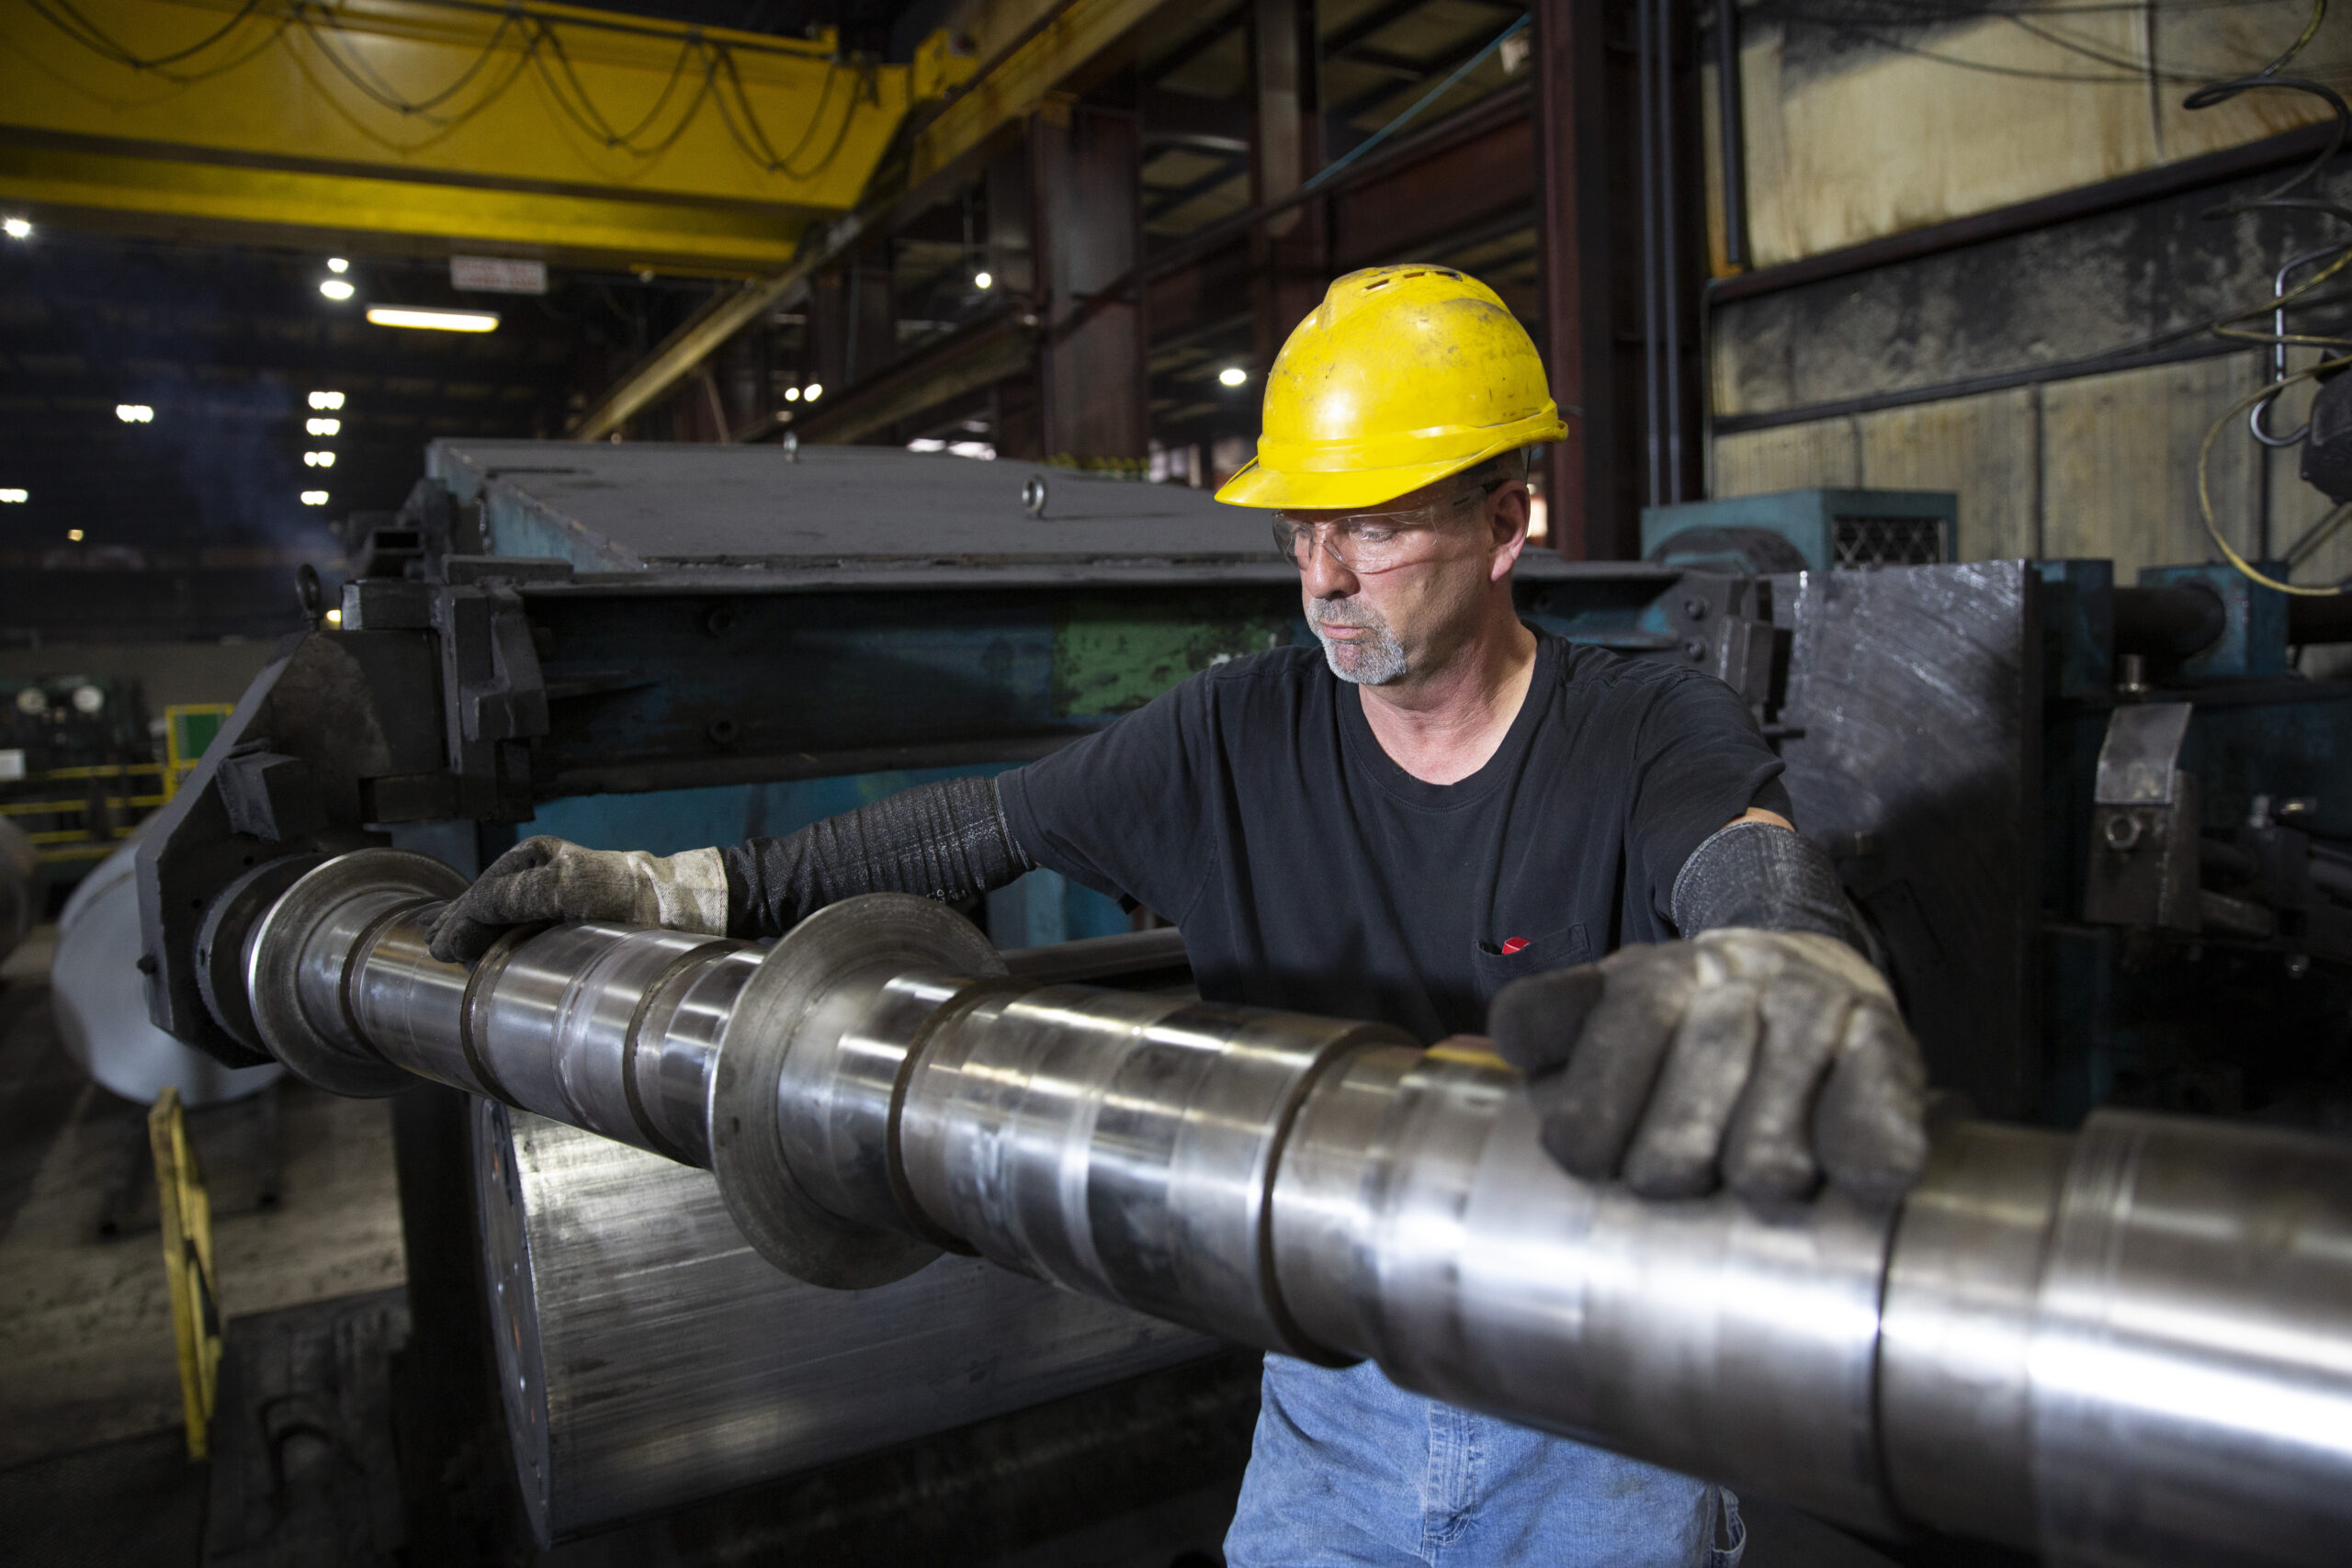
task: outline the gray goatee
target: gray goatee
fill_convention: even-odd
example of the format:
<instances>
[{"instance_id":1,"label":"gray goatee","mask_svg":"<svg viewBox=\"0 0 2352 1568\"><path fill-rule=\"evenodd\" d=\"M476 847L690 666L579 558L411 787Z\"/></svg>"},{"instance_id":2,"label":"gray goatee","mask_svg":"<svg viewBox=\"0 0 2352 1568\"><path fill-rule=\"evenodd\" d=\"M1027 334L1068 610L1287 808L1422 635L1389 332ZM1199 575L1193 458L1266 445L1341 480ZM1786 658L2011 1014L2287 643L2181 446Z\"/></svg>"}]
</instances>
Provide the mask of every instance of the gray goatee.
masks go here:
<instances>
[{"instance_id":1,"label":"gray goatee","mask_svg":"<svg viewBox=\"0 0 2352 1568\"><path fill-rule=\"evenodd\" d=\"M1339 679L1354 683L1377 686L1395 682L1408 671L1408 660L1406 650L1381 616L1368 606L1354 604L1341 604L1313 599L1307 604L1307 620L1322 645L1329 666ZM1326 626L1364 629L1370 636L1355 640L1336 640L1326 634Z\"/></svg>"}]
</instances>

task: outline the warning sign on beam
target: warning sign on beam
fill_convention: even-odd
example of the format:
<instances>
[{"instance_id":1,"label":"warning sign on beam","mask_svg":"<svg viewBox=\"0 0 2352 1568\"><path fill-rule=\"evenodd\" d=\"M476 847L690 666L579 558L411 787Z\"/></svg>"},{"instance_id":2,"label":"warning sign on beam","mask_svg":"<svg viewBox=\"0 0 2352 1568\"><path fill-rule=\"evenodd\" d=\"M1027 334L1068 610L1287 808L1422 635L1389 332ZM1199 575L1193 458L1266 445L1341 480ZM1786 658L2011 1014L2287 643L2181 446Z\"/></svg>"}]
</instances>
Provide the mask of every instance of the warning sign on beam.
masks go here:
<instances>
[{"instance_id":1,"label":"warning sign on beam","mask_svg":"<svg viewBox=\"0 0 2352 1568\"><path fill-rule=\"evenodd\" d=\"M453 288L461 290L526 295L545 295L548 290L548 273L542 261L499 257L453 255L450 259L450 278Z\"/></svg>"}]
</instances>

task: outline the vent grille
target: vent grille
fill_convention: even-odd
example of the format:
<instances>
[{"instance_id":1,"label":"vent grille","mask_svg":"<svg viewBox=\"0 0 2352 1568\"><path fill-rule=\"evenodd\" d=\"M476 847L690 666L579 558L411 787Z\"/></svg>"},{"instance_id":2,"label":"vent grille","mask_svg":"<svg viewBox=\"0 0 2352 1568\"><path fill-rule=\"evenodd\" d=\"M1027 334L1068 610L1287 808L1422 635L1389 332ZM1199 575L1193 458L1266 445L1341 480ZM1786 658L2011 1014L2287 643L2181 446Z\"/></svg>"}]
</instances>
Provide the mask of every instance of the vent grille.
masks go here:
<instances>
[{"instance_id":1,"label":"vent grille","mask_svg":"<svg viewBox=\"0 0 2352 1568\"><path fill-rule=\"evenodd\" d=\"M1838 515L1833 521L1834 566L1863 567L1936 564L1943 560L1942 520L1931 517L1883 517Z\"/></svg>"}]
</instances>

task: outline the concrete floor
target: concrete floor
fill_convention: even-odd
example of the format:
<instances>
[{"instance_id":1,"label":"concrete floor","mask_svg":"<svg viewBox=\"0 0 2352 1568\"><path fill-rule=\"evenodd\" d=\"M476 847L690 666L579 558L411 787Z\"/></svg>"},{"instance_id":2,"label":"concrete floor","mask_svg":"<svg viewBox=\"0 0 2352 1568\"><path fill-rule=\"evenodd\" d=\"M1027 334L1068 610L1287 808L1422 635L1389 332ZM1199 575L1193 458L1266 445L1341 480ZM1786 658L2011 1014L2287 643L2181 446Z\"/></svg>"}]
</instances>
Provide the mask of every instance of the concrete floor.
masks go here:
<instances>
[{"instance_id":1,"label":"concrete floor","mask_svg":"<svg viewBox=\"0 0 2352 1568\"><path fill-rule=\"evenodd\" d=\"M182 1407L166 1283L144 1170L143 1205L116 1236L99 1231L107 1193L131 1174L145 1112L94 1084L57 1044L45 978L52 932L45 930L0 965L0 1472L182 1428ZM400 1285L404 1280L388 1108L380 1101L342 1100L291 1085L280 1088L280 1201L270 1210L251 1207L257 1119L253 1107L205 1109L192 1115L191 1131L216 1199L216 1271L224 1317Z\"/></svg>"}]
</instances>

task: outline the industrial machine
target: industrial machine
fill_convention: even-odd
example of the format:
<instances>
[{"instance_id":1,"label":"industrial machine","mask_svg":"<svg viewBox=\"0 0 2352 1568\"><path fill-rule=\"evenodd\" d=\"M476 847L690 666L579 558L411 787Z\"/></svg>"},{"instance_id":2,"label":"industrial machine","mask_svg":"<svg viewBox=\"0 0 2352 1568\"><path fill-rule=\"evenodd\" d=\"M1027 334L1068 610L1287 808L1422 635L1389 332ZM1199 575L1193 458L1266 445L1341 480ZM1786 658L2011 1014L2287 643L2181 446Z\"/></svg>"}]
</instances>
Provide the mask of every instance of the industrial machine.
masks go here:
<instances>
[{"instance_id":1,"label":"industrial machine","mask_svg":"<svg viewBox=\"0 0 2352 1568\"><path fill-rule=\"evenodd\" d=\"M970 1288L970 1256L1087 1297L1327 1365L1371 1357L1400 1385L1770 1494L1880 1534L1915 1520L2033 1548L2062 1562L2301 1563L2323 1561L2352 1517L2352 1144L2198 1119L2101 1111L2076 1135L1980 1122L1945 1126L1929 1175L1897 1211L1860 1210L1834 1192L1784 1215L1758 1214L1732 1197L1660 1205L1572 1179L1550 1162L1514 1074L1470 1040L1426 1049L1389 1027L1071 985L1015 974L971 925L928 899L876 894L820 910L764 953L732 942L591 923L513 933L470 972L425 953L430 919L465 879L428 858L378 848L324 861L239 931L255 1031L302 1077L361 1093L417 1075L710 1170L733 1227L778 1269L845 1303L926 1281L927 1300L889 1303L937 1329L996 1322ZM550 1417L540 1344L500 1336L510 1418ZM842 1336L901 1353L896 1320ZM640 1399L667 1404L677 1388L629 1380ZM515 1146L495 1119L491 1169Z\"/></svg>"},{"instance_id":2,"label":"industrial machine","mask_svg":"<svg viewBox=\"0 0 2352 1568\"><path fill-rule=\"evenodd\" d=\"M1019 465L860 450L441 445L404 513L368 523L334 624L281 649L139 851L144 957L155 1021L231 1063L273 1062L338 1093L386 1093L422 1076L481 1098L470 1137L512 1454L537 1525L554 1536L1198 1354L1216 1337L1326 1359L1372 1356L1401 1383L1787 1497L1871 1530L1923 1523L2094 1562L2304 1562L2341 1530L2352 1476L2347 1151L2288 1133L2113 1106L2324 1114L2344 1072L2349 954L2336 944L2352 802L2332 798L2352 687L2296 676L2289 646L2352 637L2330 609L2295 609L2225 569L2184 568L2120 587L2106 562L1953 562L1853 570L1726 556L1580 567L1530 556L1516 579L1522 614L1561 635L1709 670L1744 694L1784 757L1801 828L1828 847L1880 938L1938 1082L2002 1124L1951 1120L1927 1182L1898 1211L1752 1215L1729 1201L1649 1207L1569 1180L1544 1163L1509 1073L1468 1045L1433 1051L1366 1025L1209 1008L1170 992L1086 988L1063 955L1029 973L945 909L888 898L822 914L772 948L591 925L519 934L469 973L424 955L424 927L507 825L639 795L748 828L782 782L1013 762L1088 731L1216 660L1308 636L1258 520L1190 493ZM952 1295L990 1332L927 1347L923 1323ZM802 1337L747 1336L790 1300ZM643 1265L615 1270L580 1249L626 1246Z\"/></svg>"},{"instance_id":3,"label":"industrial machine","mask_svg":"<svg viewBox=\"0 0 2352 1568\"><path fill-rule=\"evenodd\" d=\"M134 1104L149 1107L166 1086L177 1089L183 1103L192 1107L232 1100L260 1091L282 1077L284 1069L275 1062L232 1067L163 1032L148 1018L141 988L125 982L135 971L141 949L134 861L138 828L130 839L80 879L60 911L49 981L59 1038L68 1054L102 1087Z\"/></svg>"},{"instance_id":4,"label":"industrial machine","mask_svg":"<svg viewBox=\"0 0 2352 1568\"><path fill-rule=\"evenodd\" d=\"M136 680L66 672L40 678L0 681L0 814L24 831L37 848L48 886L71 886L118 848L133 825L169 797L167 766L156 758L142 689Z\"/></svg>"}]
</instances>

